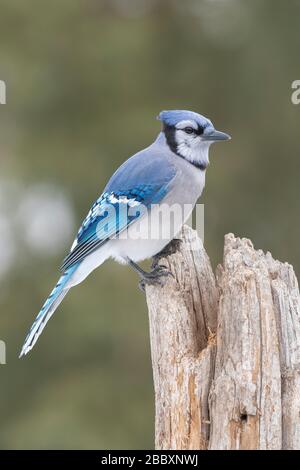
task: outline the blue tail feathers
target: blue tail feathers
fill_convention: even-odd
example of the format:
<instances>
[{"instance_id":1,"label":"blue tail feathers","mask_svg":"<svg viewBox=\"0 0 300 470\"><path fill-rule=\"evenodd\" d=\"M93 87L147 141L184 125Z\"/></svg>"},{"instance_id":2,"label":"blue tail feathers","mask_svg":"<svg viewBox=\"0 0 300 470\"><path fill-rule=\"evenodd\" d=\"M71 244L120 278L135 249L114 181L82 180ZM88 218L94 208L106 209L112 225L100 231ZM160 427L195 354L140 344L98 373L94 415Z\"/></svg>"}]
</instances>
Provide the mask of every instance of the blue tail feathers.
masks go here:
<instances>
[{"instance_id":1,"label":"blue tail feathers","mask_svg":"<svg viewBox=\"0 0 300 470\"><path fill-rule=\"evenodd\" d=\"M32 349L41 333L49 320L69 290L68 283L78 266L78 264L73 266L66 270L60 278L54 289L53 289L36 318L26 338L19 357L25 355Z\"/></svg>"}]
</instances>

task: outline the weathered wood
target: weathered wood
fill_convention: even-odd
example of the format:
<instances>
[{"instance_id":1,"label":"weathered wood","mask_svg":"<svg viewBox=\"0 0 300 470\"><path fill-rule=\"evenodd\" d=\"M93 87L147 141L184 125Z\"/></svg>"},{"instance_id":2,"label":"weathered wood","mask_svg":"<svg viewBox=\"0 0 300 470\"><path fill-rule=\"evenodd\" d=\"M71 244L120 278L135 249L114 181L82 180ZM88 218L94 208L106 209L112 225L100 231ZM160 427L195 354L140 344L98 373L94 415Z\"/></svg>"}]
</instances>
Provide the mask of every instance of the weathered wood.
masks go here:
<instances>
[{"instance_id":1,"label":"weathered wood","mask_svg":"<svg viewBox=\"0 0 300 470\"><path fill-rule=\"evenodd\" d=\"M166 258L161 258L160 263L167 266L175 277L169 277L164 287L147 286L146 290L149 313L150 332L156 409L156 449L200 449L208 447L208 395L213 374L214 352L215 348L212 333L216 327L216 320L218 293L213 272L201 241L193 231L186 227L182 235L183 242L180 250Z\"/></svg>"},{"instance_id":2,"label":"weathered wood","mask_svg":"<svg viewBox=\"0 0 300 470\"><path fill-rule=\"evenodd\" d=\"M149 313L150 334L155 394L156 422L156 449L300 449L300 299L297 281L292 266L274 260L270 254L255 250L250 240L235 238L231 233L225 237L223 266L218 267L216 281L208 258L202 244L195 231L184 226L180 250L160 260L161 264L168 266L174 277L169 277L164 287L146 286L146 294Z\"/></svg>"},{"instance_id":3,"label":"weathered wood","mask_svg":"<svg viewBox=\"0 0 300 470\"><path fill-rule=\"evenodd\" d=\"M250 241L236 239L230 235L225 238L224 266L219 275L219 284L221 291L219 310L219 324L217 338L218 346L214 382L210 396L211 422L210 449L281 449L281 386L279 348L271 288L267 266L263 255L255 251Z\"/></svg>"},{"instance_id":4,"label":"weathered wood","mask_svg":"<svg viewBox=\"0 0 300 470\"><path fill-rule=\"evenodd\" d=\"M300 300L298 284L293 268L287 263L282 263L273 260L269 253L267 259L271 280L272 292L274 303L279 339L282 382L282 449L300 449L300 320Z\"/></svg>"}]
</instances>

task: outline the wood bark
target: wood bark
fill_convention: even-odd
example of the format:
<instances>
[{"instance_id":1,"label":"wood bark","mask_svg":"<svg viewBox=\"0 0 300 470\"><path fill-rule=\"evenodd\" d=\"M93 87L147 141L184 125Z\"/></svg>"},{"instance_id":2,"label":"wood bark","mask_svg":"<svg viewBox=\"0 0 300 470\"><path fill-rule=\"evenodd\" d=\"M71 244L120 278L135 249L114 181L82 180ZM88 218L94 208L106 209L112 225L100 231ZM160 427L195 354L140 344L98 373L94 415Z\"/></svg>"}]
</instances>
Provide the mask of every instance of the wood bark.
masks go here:
<instances>
[{"instance_id":1,"label":"wood bark","mask_svg":"<svg viewBox=\"0 0 300 470\"><path fill-rule=\"evenodd\" d=\"M232 233L225 236L223 265L218 267L215 277L208 257L196 232L185 225L180 236L182 241L179 250L173 254L160 257L159 264L167 266L171 273L164 286L146 286L146 296L149 314L150 336L155 396L155 447L159 449L300 449L300 298L297 280L291 265L274 260L270 253L265 254L260 250L256 251L250 240L237 238Z\"/></svg>"}]
</instances>

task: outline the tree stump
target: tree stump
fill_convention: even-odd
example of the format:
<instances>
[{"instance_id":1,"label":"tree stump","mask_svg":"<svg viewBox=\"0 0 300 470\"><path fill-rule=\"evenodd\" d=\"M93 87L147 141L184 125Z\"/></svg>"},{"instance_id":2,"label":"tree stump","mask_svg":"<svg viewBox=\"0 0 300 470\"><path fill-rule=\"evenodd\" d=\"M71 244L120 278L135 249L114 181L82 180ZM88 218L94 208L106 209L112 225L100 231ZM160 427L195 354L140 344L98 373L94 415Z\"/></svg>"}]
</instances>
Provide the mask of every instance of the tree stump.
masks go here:
<instances>
[{"instance_id":1,"label":"tree stump","mask_svg":"<svg viewBox=\"0 0 300 470\"><path fill-rule=\"evenodd\" d=\"M173 275L168 278L164 286L146 286L146 296L149 314L150 336L155 395L155 445L157 449L300 449L300 298L297 280L291 265L274 260L270 254L255 250L250 240L236 238L232 233L225 236L224 256L223 265L218 267L215 277L208 257L196 232L185 225L180 236L182 241L178 251L168 256L160 258L159 263L167 266Z\"/></svg>"}]
</instances>

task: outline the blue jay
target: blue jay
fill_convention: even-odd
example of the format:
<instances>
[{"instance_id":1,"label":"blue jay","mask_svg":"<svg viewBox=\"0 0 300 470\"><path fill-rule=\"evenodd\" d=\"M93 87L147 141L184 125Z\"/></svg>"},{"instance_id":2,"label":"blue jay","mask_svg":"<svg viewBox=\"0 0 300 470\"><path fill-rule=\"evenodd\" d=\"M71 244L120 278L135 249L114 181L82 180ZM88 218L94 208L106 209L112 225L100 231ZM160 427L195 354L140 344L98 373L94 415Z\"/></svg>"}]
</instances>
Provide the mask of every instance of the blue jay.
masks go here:
<instances>
[{"instance_id":1,"label":"blue jay","mask_svg":"<svg viewBox=\"0 0 300 470\"><path fill-rule=\"evenodd\" d=\"M71 287L80 283L96 268L109 258L113 258L118 262L132 266L146 283L156 282L162 276L167 275L163 268L158 266L148 273L141 269L137 262L153 257L163 250L179 231L189 214L175 226L170 237L157 237L153 238L140 235L145 234L149 217L163 204L171 205L175 203L181 206L188 205L193 208L201 194L205 184L205 174L209 161L209 147L213 142L231 139L229 135L216 130L210 120L195 112L182 110L161 111L158 118L162 123L162 129L154 143L125 161L110 179L101 196L96 200L82 224L71 248L62 265L62 275L35 320L26 338L20 357L28 353L33 347L45 326ZM139 236L131 236L139 223ZM126 237L121 237L124 230L128 231Z\"/></svg>"}]
</instances>

